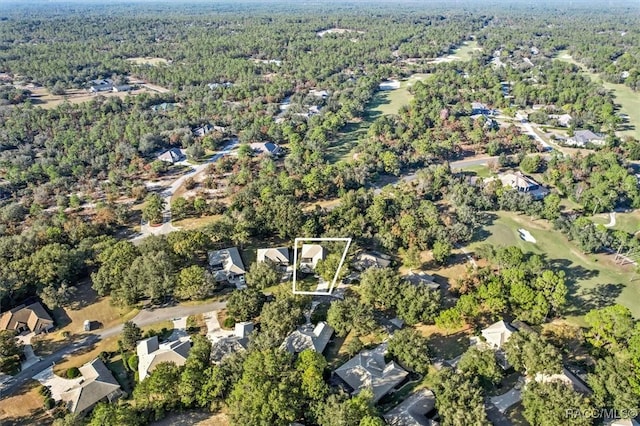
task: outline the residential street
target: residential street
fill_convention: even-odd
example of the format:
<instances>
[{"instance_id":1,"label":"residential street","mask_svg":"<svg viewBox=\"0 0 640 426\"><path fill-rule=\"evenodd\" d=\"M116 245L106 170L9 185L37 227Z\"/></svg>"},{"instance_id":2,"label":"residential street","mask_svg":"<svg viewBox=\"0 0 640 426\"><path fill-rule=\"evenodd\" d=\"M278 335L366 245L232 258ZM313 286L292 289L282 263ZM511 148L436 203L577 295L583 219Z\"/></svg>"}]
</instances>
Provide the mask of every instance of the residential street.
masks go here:
<instances>
[{"instance_id":1,"label":"residential street","mask_svg":"<svg viewBox=\"0 0 640 426\"><path fill-rule=\"evenodd\" d=\"M122 324L102 330L98 330L92 334L88 334L77 341L32 365L4 383L0 384L0 399L12 394L33 377L54 364L59 362L69 354L92 345L103 339L116 335L122 330ZM139 326L148 326L159 322L166 321L181 317L220 310L226 308L226 302L211 302L205 304L190 306L175 306L163 308L157 308L152 311L143 310L131 320Z\"/></svg>"}]
</instances>

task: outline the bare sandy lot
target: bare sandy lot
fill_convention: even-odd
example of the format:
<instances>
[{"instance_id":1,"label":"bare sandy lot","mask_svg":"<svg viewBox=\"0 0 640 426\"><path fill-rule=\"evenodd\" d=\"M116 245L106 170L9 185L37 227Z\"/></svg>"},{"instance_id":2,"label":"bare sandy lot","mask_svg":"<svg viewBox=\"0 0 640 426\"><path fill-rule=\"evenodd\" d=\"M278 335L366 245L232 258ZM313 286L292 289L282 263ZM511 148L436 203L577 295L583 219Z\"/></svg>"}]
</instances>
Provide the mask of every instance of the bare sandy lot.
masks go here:
<instances>
[{"instance_id":1,"label":"bare sandy lot","mask_svg":"<svg viewBox=\"0 0 640 426\"><path fill-rule=\"evenodd\" d=\"M153 57L135 57L133 58L129 58L126 60L139 65L150 65L155 66L162 65L166 65L171 64L169 60L163 58Z\"/></svg>"}]
</instances>

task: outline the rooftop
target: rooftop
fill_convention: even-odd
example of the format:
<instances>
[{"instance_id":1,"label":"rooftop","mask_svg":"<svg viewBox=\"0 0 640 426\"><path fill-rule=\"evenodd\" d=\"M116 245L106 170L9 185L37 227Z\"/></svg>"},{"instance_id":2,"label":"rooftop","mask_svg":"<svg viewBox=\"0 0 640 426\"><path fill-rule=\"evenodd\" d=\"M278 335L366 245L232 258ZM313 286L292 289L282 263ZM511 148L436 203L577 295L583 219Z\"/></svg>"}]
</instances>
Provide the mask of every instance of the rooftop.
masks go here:
<instances>
[{"instance_id":1,"label":"rooftop","mask_svg":"<svg viewBox=\"0 0 640 426\"><path fill-rule=\"evenodd\" d=\"M430 390L423 388L413 393L401 403L388 412L383 416L389 425L398 426L431 426L438 423L436 423L426 417L429 413L435 410L435 398L434 393Z\"/></svg>"},{"instance_id":2,"label":"rooftop","mask_svg":"<svg viewBox=\"0 0 640 426\"><path fill-rule=\"evenodd\" d=\"M281 347L291 353L298 353L308 349L314 350L319 353L323 352L331 337L334 331L326 322L323 321L318 323L315 327L311 324L307 324L298 328L298 329L290 334L284 341Z\"/></svg>"}]
</instances>

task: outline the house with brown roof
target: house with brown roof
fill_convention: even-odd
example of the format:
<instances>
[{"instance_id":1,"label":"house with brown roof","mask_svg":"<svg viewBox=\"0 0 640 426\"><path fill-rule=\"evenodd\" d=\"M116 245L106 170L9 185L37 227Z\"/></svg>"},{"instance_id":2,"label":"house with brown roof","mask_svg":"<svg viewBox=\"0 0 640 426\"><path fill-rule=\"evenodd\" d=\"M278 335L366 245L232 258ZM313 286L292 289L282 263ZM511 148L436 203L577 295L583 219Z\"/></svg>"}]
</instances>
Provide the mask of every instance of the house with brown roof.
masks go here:
<instances>
[{"instance_id":1,"label":"house with brown roof","mask_svg":"<svg viewBox=\"0 0 640 426\"><path fill-rule=\"evenodd\" d=\"M160 344L157 336L155 336L138 342L137 349L137 354L139 359L138 366L139 380L142 381L156 368L158 364L165 362L171 362L178 366L184 365L191 348L191 343L188 337L166 343Z\"/></svg>"},{"instance_id":2,"label":"house with brown roof","mask_svg":"<svg viewBox=\"0 0 640 426\"><path fill-rule=\"evenodd\" d=\"M105 401L112 402L124 395L119 384L113 376L111 372L98 357L92 361L79 368L82 377L82 381L72 388L61 394L61 398L67 405L68 410L72 413L81 415L85 414L93 408L98 402Z\"/></svg>"},{"instance_id":3,"label":"house with brown roof","mask_svg":"<svg viewBox=\"0 0 640 426\"><path fill-rule=\"evenodd\" d=\"M14 330L20 333L28 330L37 334L43 332L47 332L53 328L53 320L39 302L27 306L21 305L12 309L4 313L0 317L0 330Z\"/></svg>"}]
</instances>

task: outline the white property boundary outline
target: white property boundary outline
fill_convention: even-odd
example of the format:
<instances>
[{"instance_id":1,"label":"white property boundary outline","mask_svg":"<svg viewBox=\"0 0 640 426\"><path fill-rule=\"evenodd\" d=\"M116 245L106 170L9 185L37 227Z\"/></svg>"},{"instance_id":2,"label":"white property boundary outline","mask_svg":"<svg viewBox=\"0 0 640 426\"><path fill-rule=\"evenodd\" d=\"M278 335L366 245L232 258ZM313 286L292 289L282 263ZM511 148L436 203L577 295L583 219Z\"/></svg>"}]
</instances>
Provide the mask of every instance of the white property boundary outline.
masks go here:
<instances>
[{"instance_id":1,"label":"white property boundary outline","mask_svg":"<svg viewBox=\"0 0 640 426\"><path fill-rule=\"evenodd\" d=\"M351 238L341 238L338 237L334 238L295 238L294 243L294 261L292 290L295 295L330 295L336 285L340 270L342 269L345 259L352 240ZM297 270L298 246L299 242L308 242L339 241L347 243L330 287L328 291L302 291L296 289L297 275Z\"/></svg>"}]
</instances>

